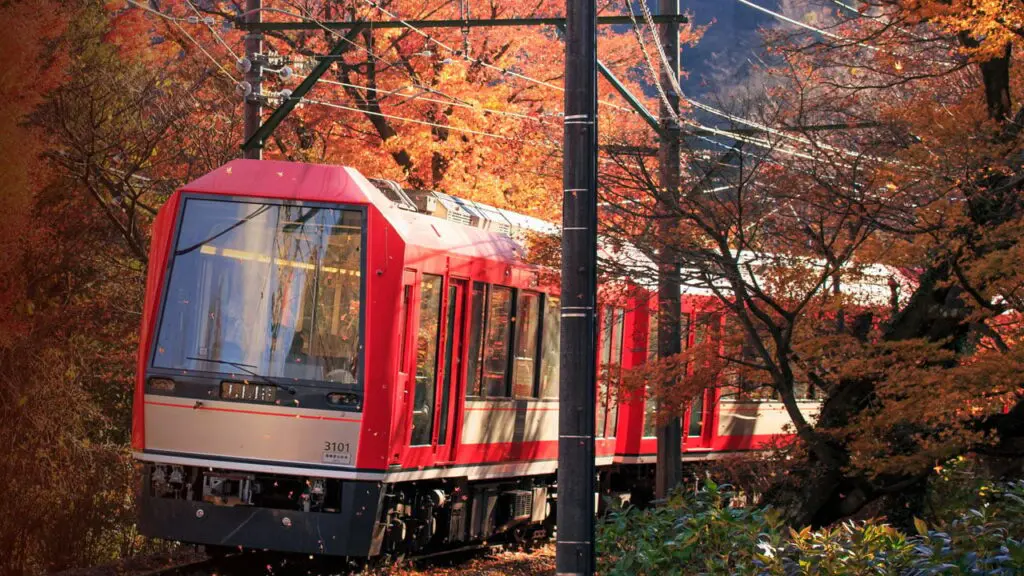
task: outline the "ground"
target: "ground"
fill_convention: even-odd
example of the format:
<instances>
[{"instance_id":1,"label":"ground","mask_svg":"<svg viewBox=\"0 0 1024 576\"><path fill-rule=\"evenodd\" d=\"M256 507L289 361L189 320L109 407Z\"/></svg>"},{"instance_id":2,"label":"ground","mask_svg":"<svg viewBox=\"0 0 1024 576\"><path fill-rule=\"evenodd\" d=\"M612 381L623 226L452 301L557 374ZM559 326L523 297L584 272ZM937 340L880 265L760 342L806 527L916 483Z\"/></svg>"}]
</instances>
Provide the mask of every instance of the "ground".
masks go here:
<instances>
[{"instance_id":1,"label":"ground","mask_svg":"<svg viewBox=\"0 0 1024 576\"><path fill-rule=\"evenodd\" d=\"M434 559L413 564L404 564L397 567L379 568L362 572L363 576L441 576L450 575L485 576L522 576L546 574L554 574L555 560L555 547L553 542L529 551L478 552L458 555L449 559ZM190 551L181 551L170 555L163 554L119 562L88 569L63 572L59 576L154 576L158 574L175 574L179 576L203 576L215 574L230 576L235 573L230 570L202 568L171 571L172 567L190 564L206 557ZM281 576L292 573L315 576L309 569L289 570L274 562L275 566L269 566L261 572L268 575ZM239 573L254 574L251 565L239 569ZM333 570L321 574L337 574Z\"/></svg>"}]
</instances>

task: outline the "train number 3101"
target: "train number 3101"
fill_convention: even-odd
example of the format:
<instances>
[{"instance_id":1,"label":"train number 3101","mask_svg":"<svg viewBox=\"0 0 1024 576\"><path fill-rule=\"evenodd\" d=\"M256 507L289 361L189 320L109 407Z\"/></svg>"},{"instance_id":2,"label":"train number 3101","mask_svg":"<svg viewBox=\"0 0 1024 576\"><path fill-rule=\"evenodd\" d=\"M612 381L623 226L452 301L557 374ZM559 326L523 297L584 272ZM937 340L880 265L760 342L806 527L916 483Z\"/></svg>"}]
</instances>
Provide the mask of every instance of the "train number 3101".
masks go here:
<instances>
[{"instance_id":1,"label":"train number 3101","mask_svg":"<svg viewBox=\"0 0 1024 576\"><path fill-rule=\"evenodd\" d=\"M322 462L332 464L352 464L352 459L351 448L349 442L345 442L323 441Z\"/></svg>"}]
</instances>

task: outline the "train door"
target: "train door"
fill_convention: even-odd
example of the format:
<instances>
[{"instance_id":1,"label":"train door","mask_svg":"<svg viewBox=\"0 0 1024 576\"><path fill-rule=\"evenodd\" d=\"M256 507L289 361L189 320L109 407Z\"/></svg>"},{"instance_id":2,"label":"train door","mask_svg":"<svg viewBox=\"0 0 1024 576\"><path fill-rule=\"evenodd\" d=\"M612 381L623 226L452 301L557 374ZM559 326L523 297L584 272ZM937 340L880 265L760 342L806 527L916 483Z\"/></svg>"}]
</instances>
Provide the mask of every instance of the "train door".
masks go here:
<instances>
[{"instance_id":1,"label":"train door","mask_svg":"<svg viewBox=\"0 0 1024 576\"><path fill-rule=\"evenodd\" d=\"M713 407L711 403L714 396L714 390L705 389L698 393L693 399L685 415L684 424L684 446L688 449L703 449L710 448ZM683 317L684 324L682 334L685 341L690 340L692 346L703 345L720 346L721 338L721 315L702 312L691 314L684 312ZM688 335L692 331L692 337Z\"/></svg>"},{"instance_id":2,"label":"train door","mask_svg":"<svg viewBox=\"0 0 1024 576\"><path fill-rule=\"evenodd\" d=\"M453 453L455 422L455 411L452 407L458 396L462 341L462 312L466 283L462 280L450 280L445 290L443 276L424 273L420 282L419 315L415 356L416 366L412 408L412 427L407 465L428 465L432 463L450 461Z\"/></svg>"},{"instance_id":3,"label":"train door","mask_svg":"<svg viewBox=\"0 0 1024 576\"><path fill-rule=\"evenodd\" d=\"M460 279L450 279L448 287L444 334L444 348L442 356L442 370L441 387L438 402L435 443L438 461L453 461L457 442L458 401L462 396L462 364L464 340L464 306L467 282Z\"/></svg>"},{"instance_id":4,"label":"train door","mask_svg":"<svg viewBox=\"0 0 1024 576\"><path fill-rule=\"evenodd\" d=\"M394 401L394 407L395 421L392 426L392 438L397 437L400 432L405 431L409 423L410 413L409 401L413 392L410 388L411 372L414 362L415 355L410 352L415 349L417 331L412 324L416 317L414 313L414 291L416 280L416 270L406 269L403 273L403 281L399 312L397 390ZM400 462L400 450L396 450L392 455L389 464L396 464Z\"/></svg>"}]
</instances>

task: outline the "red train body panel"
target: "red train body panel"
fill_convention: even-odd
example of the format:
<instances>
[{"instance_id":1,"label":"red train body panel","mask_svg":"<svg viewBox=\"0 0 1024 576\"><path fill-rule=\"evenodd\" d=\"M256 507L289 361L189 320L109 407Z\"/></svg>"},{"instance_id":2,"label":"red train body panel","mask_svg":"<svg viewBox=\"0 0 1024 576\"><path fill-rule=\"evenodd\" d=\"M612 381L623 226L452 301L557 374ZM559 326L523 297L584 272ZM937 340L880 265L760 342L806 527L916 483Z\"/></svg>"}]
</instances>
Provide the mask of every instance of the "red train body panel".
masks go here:
<instances>
[{"instance_id":1,"label":"red train body panel","mask_svg":"<svg viewBox=\"0 0 1024 576\"><path fill-rule=\"evenodd\" d=\"M522 261L522 246L498 228L519 216L476 204L446 205L453 215L478 215L475 227L413 210L411 197L373 184L353 170L341 167L240 160L226 165L175 192L160 211L153 228L133 416L133 450L145 467L140 524L146 534L207 544L359 556L481 539L498 532L536 530L553 520L558 423L557 384L558 288L544 284L541 270ZM787 414L777 402L725 401L710 390L684 415L684 459L704 459L729 451L762 449L782 439ZM596 456L604 487L622 492L645 490L656 452L647 400L638 395L620 400L613 385L599 389ZM600 366L631 368L647 360L652 303L648 292L634 286L627 297L601 306ZM708 297L684 295L683 313L695 324Z\"/></svg>"}]
</instances>

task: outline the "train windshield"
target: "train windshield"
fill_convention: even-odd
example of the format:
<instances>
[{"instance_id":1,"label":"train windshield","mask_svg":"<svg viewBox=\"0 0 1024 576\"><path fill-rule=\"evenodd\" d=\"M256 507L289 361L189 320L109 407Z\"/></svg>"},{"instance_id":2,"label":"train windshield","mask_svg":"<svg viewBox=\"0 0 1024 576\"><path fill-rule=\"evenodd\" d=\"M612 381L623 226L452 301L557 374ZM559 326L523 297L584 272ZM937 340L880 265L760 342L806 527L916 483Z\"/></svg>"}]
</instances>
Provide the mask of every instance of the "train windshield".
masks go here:
<instances>
[{"instance_id":1,"label":"train windshield","mask_svg":"<svg viewBox=\"0 0 1024 576\"><path fill-rule=\"evenodd\" d=\"M185 202L177 242L170 259L171 272L154 354L154 367L265 376L359 386L360 358L362 285L361 278L363 214L358 210L189 198Z\"/></svg>"}]
</instances>

